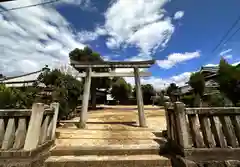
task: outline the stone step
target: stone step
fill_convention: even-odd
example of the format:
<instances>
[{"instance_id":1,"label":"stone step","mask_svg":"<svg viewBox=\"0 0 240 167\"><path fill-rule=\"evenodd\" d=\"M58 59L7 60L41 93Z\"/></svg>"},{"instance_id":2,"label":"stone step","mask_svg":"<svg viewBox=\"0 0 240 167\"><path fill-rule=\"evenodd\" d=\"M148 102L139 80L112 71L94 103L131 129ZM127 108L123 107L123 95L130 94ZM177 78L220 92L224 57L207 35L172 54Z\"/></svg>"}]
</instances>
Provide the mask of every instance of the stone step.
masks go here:
<instances>
[{"instance_id":1,"label":"stone step","mask_svg":"<svg viewBox=\"0 0 240 167\"><path fill-rule=\"evenodd\" d=\"M55 167L59 166L64 167L78 167L82 166L87 167L136 167L171 167L171 161L167 158L162 156L156 155L133 155L123 156L125 155L117 156L112 155L110 156L104 156L89 155L85 156L50 156L45 162L45 166L48 167Z\"/></svg>"},{"instance_id":2,"label":"stone step","mask_svg":"<svg viewBox=\"0 0 240 167\"><path fill-rule=\"evenodd\" d=\"M145 127L134 126L134 124L133 122L133 126L128 126L128 123L124 122L124 123L115 124L107 123L106 122L93 124L94 123L87 123L86 128L87 129L80 129L75 125L80 123L78 122L80 121L68 120L63 122L66 122L64 123L60 123L63 125L56 130L60 131L64 131L71 130L69 131L80 130L113 130L126 130L143 131L154 131L154 129L153 128L149 128ZM95 120L91 121L94 122Z\"/></svg>"},{"instance_id":3,"label":"stone step","mask_svg":"<svg viewBox=\"0 0 240 167\"><path fill-rule=\"evenodd\" d=\"M56 135L58 139L88 139L95 138L106 139L110 138L115 139L113 138L120 139L143 139L141 140L148 139L157 139L160 137L158 136L157 136L153 133L150 131L138 131L128 130L118 131L112 130L114 131L108 130L109 131L93 130L67 130L69 131L64 130L60 131L58 129L58 131L56 134Z\"/></svg>"},{"instance_id":4,"label":"stone step","mask_svg":"<svg viewBox=\"0 0 240 167\"><path fill-rule=\"evenodd\" d=\"M156 140L148 139L144 140L138 139L120 139L116 138L102 139L96 138L98 139L57 139L55 142L56 146L61 147L66 147L85 146L97 146L95 147L110 145L139 145L156 146L160 147L166 143L165 140L166 139L160 139Z\"/></svg>"},{"instance_id":5,"label":"stone step","mask_svg":"<svg viewBox=\"0 0 240 167\"><path fill-rule=\"evenodd\" d=\"M51 151L51 155L54 156L64 156L73 155L77 156L84 155L141 155L145 154L152 155L159 155L159 153L163 152L163 149L156 145L112 145L104 145L100 146L67 146L69 147L61 146L55 146Z\"/></svg>"}]
</instances>

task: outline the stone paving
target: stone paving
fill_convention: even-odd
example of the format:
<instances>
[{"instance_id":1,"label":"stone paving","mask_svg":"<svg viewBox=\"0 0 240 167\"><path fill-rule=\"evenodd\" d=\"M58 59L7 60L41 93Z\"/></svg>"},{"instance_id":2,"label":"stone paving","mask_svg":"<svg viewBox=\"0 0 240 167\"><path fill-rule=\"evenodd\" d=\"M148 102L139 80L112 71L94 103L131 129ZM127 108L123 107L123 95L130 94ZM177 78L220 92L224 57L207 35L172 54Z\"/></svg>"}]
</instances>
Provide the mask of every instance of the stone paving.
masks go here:
<instances>
[{"instance_id":1,"label":"stone paving","mask_svg":"<svg viewBox=\"0 0 240 167\"><path fill-rule=\"evenodd\" d=\"M144 106L145 110L145 114L147 122L148 127L144 128L138 127L138 115L136 106L100 106L106 108L98 110L88 112L88 119L86 129L79 129L75 126L74 122L78 122L79 117L72 119L73 123L62 123L63 126L57 129L58 137L56 141L56 146L62 147L67 146L97 146L102 147L111 145L112 146L120 146L122 147L130 145L133 146L157 146L158 144L155 140L159 138L159 132L166 129L165 114L164 109L159 107L153 106Z\"/></svg>"}]
</instances>

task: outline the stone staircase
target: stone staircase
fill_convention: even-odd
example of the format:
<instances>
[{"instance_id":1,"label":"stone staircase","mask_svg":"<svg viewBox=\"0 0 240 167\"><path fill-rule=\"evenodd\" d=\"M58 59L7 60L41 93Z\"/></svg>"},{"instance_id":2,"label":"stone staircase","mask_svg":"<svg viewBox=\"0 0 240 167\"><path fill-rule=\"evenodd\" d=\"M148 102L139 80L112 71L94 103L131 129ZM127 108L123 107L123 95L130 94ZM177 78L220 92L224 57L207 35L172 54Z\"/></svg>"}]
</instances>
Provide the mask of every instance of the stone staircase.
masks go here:
<instances>
[{"instance_id":1,"label":"stone staircase","mask_svg":"<svg viewBox=\"0 0 240 167\"><path fill-rule=\"evenodd\" d=\"M109 167L171 167L171 161L167 158L161 155L160 154L165 142L164 138L159 137L152 132L148 129L144 129L116 130L118 129L110 130L90 130L92 129L84 130L64 128L58 132L58 138L56 141L55 146L51 151L51 156L46 160L45 165L47 167L55 167L59 166L64 167Z\"/></svg>"}]
</instances>

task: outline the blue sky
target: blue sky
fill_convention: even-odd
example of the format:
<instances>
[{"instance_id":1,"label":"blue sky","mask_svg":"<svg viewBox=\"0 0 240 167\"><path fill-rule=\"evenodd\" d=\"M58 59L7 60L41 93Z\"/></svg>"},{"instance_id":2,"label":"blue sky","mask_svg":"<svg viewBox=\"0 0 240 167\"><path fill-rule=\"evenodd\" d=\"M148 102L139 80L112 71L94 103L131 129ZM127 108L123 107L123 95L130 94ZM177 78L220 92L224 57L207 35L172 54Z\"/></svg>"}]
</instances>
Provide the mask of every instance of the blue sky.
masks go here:
<instances>
[{"instance_id":1,"label":"blue sky","mask_svg":"<svg viewBox=\"0 0 240 167\"><path fill-rule=\"evenodd\" d=\"M191 73L197 70L204 65L213 65L218 63L221 57L225 57L229 63L233 63L240 62L239 49L239 42L240 32L236 34L233 38L213 52L214 47L217 45L223 36L240 14L239 9L240 1L232 0L165 0L86 0L60 0L59 2L50 5L40 6L8 12L0 13L0 59L1 57L0 68L5 75L15 75L19 73L31 72L40 68L47 64L53 67L58 67L68 63L68 52L77 47L82 48L87 45L102 55L105 60L122 60L126 61L155 59L157 63L148 70L154 75L151 77L141 79L143 83L149 83L153 84L155 88L160 89L168 85L169 83L174 82L181 86L187 81ZM2 3L0 9L7 9L42 2L39 0L19 0L15 2ZM128 82L133 83L132 78L125 78ZM240 27L240 21L233 31Z\"/></svg>"}]
</instances>

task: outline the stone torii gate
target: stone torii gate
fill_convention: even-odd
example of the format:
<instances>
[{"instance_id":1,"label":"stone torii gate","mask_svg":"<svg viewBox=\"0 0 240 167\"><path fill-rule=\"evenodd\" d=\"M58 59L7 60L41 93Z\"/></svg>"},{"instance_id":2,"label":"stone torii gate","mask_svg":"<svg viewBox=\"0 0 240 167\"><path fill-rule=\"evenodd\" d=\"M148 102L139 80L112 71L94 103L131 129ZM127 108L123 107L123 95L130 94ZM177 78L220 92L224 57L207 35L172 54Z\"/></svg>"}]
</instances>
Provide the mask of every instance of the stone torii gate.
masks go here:
<instances>
[{"instance_id":1,"label":"stone torii gate","mask_svg":"<svg viewBox=\"0 0 240 167\"><path fill-rule=\"evenodd\" d=\"M85 77L84 90L80 119L80 128L85 128L87 120L88 115L87 117L89 99L91 82L91 78L94 77L115 77L113 76L122 77L134 77L135 79L136 91L138 110L139 123L140 127L146 127L146 121L144 111L144 107L142 93L140 79L140 77L151 76L151 73L147 72L139 72L139 68L148 68L153 64L156 62L154 60L150 60L148 61L138 61L134 62L134 61L129 62L123 61L125 62L111 62L107 61L103 62L83 62L71 61L71 64L74 68L79 69L86 69L84 73L81 73L77 76L81 77ZM132 68L134 69L134 73L130 72L126 73L108 72L102 72L96 73L91 70L95 68Z\"/></svg>"}]
</instances>

